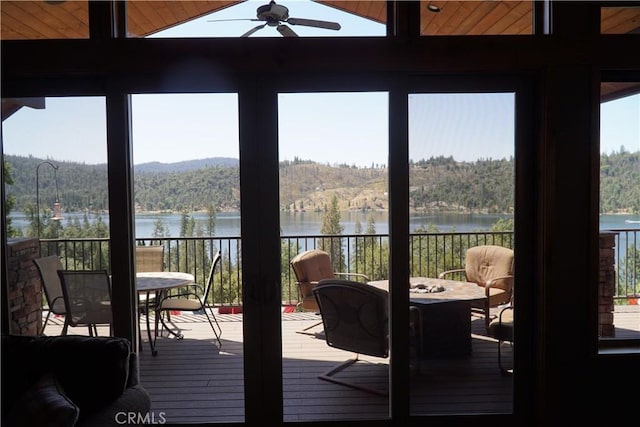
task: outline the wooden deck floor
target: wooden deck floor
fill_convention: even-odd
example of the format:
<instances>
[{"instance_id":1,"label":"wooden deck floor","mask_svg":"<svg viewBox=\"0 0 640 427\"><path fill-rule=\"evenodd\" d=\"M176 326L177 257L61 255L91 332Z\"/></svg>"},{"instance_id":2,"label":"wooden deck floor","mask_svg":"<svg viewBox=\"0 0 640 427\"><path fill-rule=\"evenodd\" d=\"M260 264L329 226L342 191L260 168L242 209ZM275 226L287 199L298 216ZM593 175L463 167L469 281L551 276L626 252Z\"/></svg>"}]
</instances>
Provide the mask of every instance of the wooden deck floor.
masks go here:
<instances>
[{"instance_id":1,"label":"wooden deck floor","mask_svg":"<svg viewBox=\"0 0 640 427\"><path fill-rule=\"evenodd\" d=\"M184 340L162 337L157 340L158 355L152 358L143 329L144 348L140 355L141 381L152 397L152 412L158 416L162 412L168 423L220 423L244 421L244 405L242 329L242 315L217 315L223 331L222 348L219 348L211 330L203 315L193 314L172 315L172 320L184 335ZM329 348L324 340L294 332L317 321L317 317L307 313L283 313L283 363L284 421L314 421L348 419L386 419L389 411L388 399L319 380L317 375L351 356L348 352ZM509 413L512 407L512 377L500 375L497 363L497 342L483 335L484 326L481 318L472 318L472 356L453 359L427 360L422 362L420 375L411 377L411 412L415 414L478 413ZM363 363L350 367L344 374L357 381L366 381L377 387L386 388L389 361L362 356ZM640 328L640 310L615 314L617 337L638 336ZM47 334L53 335L62 322L56 318L47 328ZM73 328L69 332L84 334L85 329Z\"/></svg>"}]
</instances>

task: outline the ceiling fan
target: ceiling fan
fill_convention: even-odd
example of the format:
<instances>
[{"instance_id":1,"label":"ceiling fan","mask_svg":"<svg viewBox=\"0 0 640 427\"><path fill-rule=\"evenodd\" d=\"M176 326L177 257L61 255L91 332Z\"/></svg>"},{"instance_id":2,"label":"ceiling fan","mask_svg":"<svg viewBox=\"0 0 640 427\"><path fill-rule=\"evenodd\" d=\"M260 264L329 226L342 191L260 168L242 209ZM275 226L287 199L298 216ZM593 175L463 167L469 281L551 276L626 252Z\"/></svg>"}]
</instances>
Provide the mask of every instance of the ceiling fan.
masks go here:
<instances>
[{"instance_id":1,"label":"ceiling fan","mask_svg":"<svg viewBox=\"0 0 640 427\"><path fill-rule=\"evenodd\" d=\"M275 3L275 1L271 0L269 4L263 5L257 8L257 18L237 19L210 20L207 22L214 22L238 20L257 21L265 23L256 26L240 36L247 37L266 26L276 27L277 31L284 37L298 37L298 34L293 31L287 24L321 28L335 30L340 30L341 27L339 23L327 21L289 17L289 11L287 7Z\"/></svg>"}]
</instances>

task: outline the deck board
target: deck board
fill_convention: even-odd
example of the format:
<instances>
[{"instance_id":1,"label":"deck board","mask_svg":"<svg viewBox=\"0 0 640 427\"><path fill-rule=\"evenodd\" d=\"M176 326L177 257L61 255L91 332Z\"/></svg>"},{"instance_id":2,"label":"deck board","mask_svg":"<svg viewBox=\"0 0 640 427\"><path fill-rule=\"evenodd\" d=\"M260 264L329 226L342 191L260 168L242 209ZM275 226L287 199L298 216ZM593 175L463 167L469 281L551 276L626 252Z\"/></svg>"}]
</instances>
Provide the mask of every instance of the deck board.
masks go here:
<instances>
[{"instance_id":1,"label":"deck board","mask_svg":"<svg viewBox=\"0 0 640 427\"><path fill-rule=\"evenodd\" d=\"M157 342L158 355L152 358L146 339L146 330L142 331L144 345L140 354L140 371L141 381L152 397L152 411L157 415L163 412L168 423L224 423L244 421L244 383L242 329L242 314L216 315L222 327L222 348L219 348L211 330L203 315L186 314L172 315L172 320L185 336L182 340L161 336ZM323 339L294 332L318 321L317 317L308 313L284 313L282 325L283 341L283 370L284 418L287 422L300 421L387 419L389 411L388 399L319 380L316 376L353 355L348 352L328 347ZM411 410L412 414L495 413L509 413L512 407L512 377L501 375L497 365L497 342L484 335L484 321L480 318L472 318L472 354L468 357L422 360L420 374L411 378ZM388 380L388 360L361 356L363 361L341 373L357 381L367 382L376 387L385 388ZM638 337L640 333L640 311L637 307L619 311L615 314L616 337ZM60 318L52 319L46 331L50 336L60 332L62 322ZM69 334L86 334L86 329L70 328ZM510 350L507 344L504 348L507 356ZM106 334L106 329L102 329L99 334ZM312 331L322 331L320 326Z\"/></svg>"}]
</instances>

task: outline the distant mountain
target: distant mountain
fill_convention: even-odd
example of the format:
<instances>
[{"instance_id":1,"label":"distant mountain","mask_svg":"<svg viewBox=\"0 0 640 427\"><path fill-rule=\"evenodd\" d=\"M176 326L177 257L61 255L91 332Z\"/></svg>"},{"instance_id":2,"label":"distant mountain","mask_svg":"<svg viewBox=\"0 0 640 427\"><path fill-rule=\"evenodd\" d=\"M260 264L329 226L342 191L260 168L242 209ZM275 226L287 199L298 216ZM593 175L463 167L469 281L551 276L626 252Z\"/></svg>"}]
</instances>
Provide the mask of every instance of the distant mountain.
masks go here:
<instances>
[{"instance_id":1,"label":"distant mountain","mask_svg":"<svg viewBox=\"0 0 640 427\"><path fill-rule=\"evenodd\" d=\"M235 158L221 157L212 157L214 158L209 158L170 163L151 162L134 165L134 169L136 173L157 173L180 172L186 172L208 167L238 167L239 163L239 160Z\"/></svg>"}]
</instances>

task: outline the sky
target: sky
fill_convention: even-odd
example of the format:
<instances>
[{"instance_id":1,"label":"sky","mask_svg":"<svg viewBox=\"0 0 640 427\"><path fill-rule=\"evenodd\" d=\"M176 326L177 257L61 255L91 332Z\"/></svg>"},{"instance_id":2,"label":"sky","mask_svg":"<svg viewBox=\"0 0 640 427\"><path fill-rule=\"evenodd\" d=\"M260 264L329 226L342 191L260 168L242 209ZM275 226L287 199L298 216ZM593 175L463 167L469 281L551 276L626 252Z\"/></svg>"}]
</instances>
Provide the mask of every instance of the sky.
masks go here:
<instances>
[{"instance_id":1,"label":"sky","mask_svg":"<svg viewBox=\"0 0 640 427\"><path fill-rule=\"evenodd\" d=\"M331 164L342 163L364 166L388 163L388 95L384 92L373 93L279 94L279 151L281 160L292 160L296 157ZM165 163L209 157L239 157L237 94L193 94L145 95L133 94L132 130L135 164L155 161ZM452 156L459 161L472 161L480 158L507 159L514 154L514 96L510 93L494 94L412 94L409 99L410 157L414 160L436 156ZM4 153L81 162L89 164L106 163L106 124L104 99L100 97L79 98L47 98L45 110L24 108L3 122ZM609 154L623 148L631 152L640 151L640 95L605 103L601 107L601 152ZM300 26L290 26L301 36L384 36L384 25L314 3L299 0L277 2L288 7L290 16L339 22L342 28L338 31ZM236 37L261 23L249 21L210 21L220 19L254 18L258 7L267 1L249 1L157 34L152 37ZM275 28L266 26L250 37L281 37Z\"/></svg>"}]
</instances>

